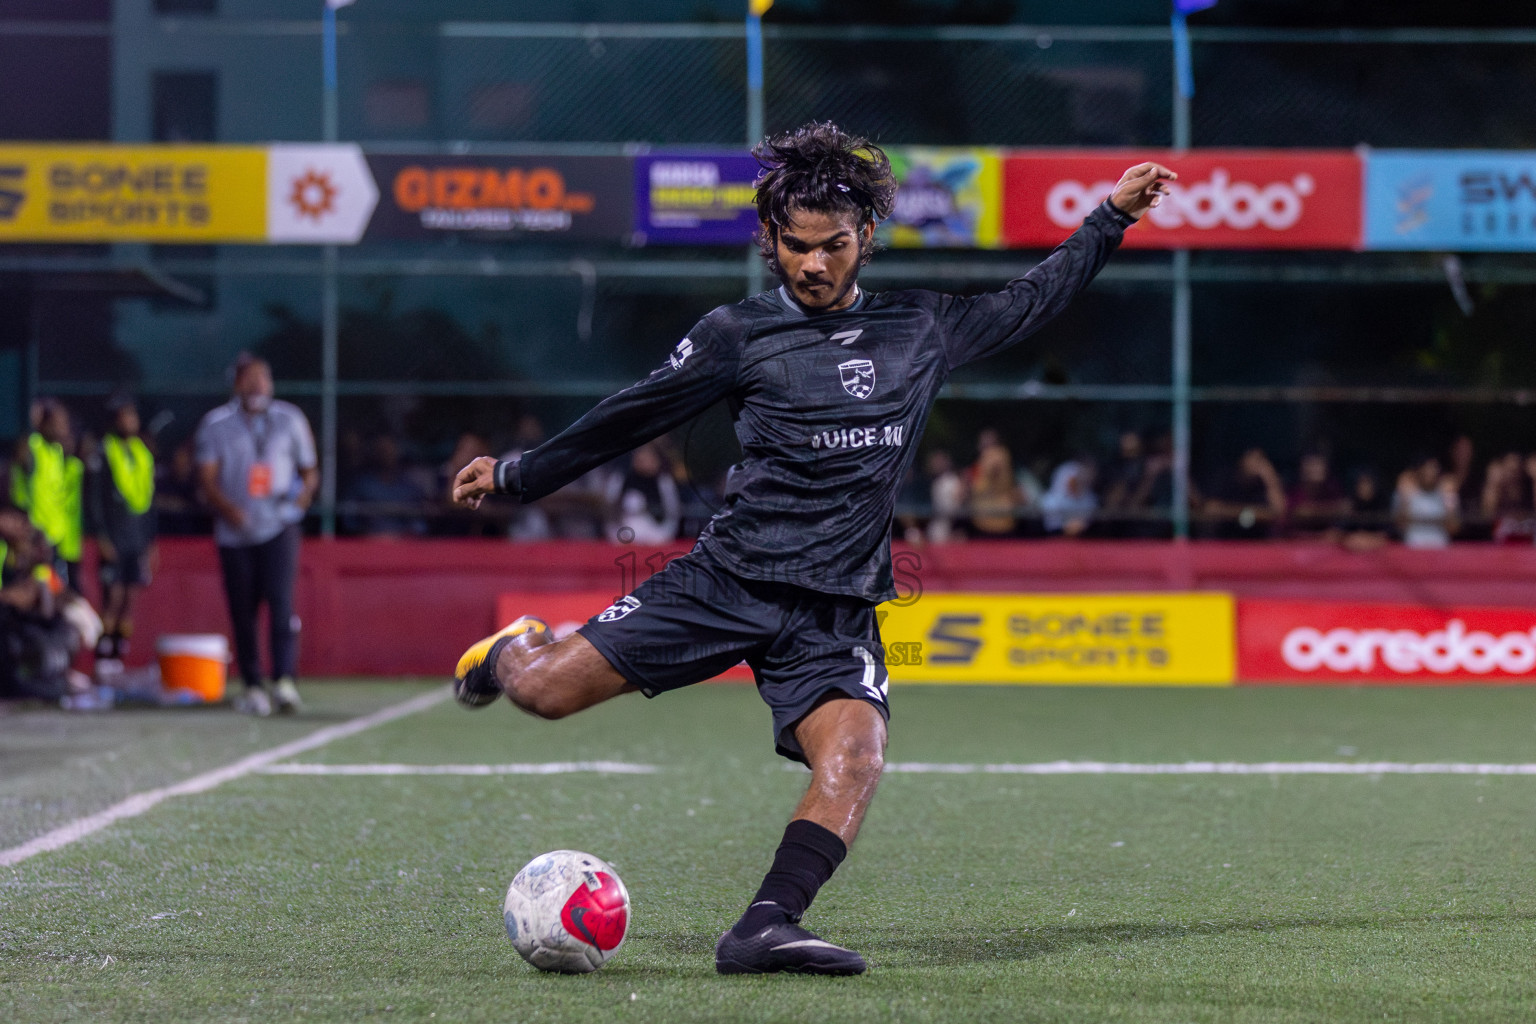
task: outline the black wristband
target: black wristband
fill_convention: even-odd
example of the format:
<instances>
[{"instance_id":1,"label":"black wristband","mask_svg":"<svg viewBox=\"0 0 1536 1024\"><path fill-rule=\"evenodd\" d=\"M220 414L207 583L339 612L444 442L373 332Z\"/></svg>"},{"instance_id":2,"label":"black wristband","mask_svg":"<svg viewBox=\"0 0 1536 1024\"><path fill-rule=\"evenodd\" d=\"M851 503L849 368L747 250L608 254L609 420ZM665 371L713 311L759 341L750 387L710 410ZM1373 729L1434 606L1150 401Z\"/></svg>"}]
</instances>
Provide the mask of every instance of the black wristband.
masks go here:
<instances>
[{"instance_id":1,"label":"black wristband","mask_svg":"<svg viewBox=\"0 0 1536 1024\"><path fill-rule=\"evenodd\" d=\"M1115 223L1123 229L1128 228L1136 223L1136 219L1118 208L1109 197L1102 202L1100 207Z\"/></svg>"},{"instance_id":2,"label":"black wristband","mask_svg":"<svg viewBox=\"0 0 1536 1024\"><path fill-rule=\"evenodd\" d=\"M520 496L521 492L520 467L519 461L511 460L498 460L493 472L493 485L496 493L509 494Z\"/></svg>"}]
</instances>

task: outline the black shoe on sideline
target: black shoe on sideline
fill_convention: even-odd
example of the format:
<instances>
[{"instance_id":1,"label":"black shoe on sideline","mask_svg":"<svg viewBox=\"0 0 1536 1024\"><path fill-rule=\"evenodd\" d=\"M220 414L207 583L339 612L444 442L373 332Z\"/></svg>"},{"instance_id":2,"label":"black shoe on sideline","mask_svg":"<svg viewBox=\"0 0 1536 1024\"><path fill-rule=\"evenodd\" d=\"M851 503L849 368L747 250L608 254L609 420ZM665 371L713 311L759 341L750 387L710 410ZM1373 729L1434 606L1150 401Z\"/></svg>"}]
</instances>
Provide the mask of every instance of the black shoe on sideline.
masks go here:
<instances>
[{"instance_id":1,"label":"black shoe on sideline","mask_svg":"<svg viewBox=\"0 0 1536 1024\"><path fill-rule=\"evenodd\" d=\"M863 973L867 967L865 960L855 952L832 944L794 923L784 922L765 926L746 938L739 938L729 930L722 935L716 946L716 967L720 974L756 974L780 972L825 975L854 975Z\"/></svg>"}]
</instances>

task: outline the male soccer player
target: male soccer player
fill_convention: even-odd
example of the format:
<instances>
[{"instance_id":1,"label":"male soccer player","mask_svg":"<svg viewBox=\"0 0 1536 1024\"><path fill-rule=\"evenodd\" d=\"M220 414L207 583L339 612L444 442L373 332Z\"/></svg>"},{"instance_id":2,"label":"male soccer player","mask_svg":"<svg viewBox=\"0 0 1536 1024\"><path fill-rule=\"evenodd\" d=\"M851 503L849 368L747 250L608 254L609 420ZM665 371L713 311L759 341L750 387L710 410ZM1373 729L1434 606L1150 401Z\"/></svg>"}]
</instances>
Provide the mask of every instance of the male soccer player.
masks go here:
<instances>
[{"instance_id":1,"label":"male soccer player","mask_svg":"<svg viewBox=\"0 0 1536 1024\"><path fill-rule=\"evenodd\" d=\"M936 395L952 369L1017 343L1047 322L1091 282L1128 227L1158 201L1173 172L1152 162L1133 166L1078 230L1037 267L999 292L965 298L921 290L867 293L857 286L858 270L872 254L876 224L891 213L897 185L882 150L829 124L814 124L765 141L753 150L763 169L755 190L763 255L781 287L708 313L652 375L602 402L565 431L515 460L476 459L457 473L452 499L471 508L495 492L533 502L602 463L673 428L722 398L728 401L744 457L731 476L725 503L693 548L565 639L553 640L543 622L527 616L469 648L458 662L454 690L463 704L479 707L505 695L522 710L552 720L636 689L649 697L707 679L746 659L771 710L778 753L809 765L812 778L755 899L715 948L721 974L778 972L855 974L866 969L861 955L822 940L797 922L846 854L880 779L887 734L887 682L874 608L895 595L889 545L894 502Z\"/></svg>"}]
</instances>

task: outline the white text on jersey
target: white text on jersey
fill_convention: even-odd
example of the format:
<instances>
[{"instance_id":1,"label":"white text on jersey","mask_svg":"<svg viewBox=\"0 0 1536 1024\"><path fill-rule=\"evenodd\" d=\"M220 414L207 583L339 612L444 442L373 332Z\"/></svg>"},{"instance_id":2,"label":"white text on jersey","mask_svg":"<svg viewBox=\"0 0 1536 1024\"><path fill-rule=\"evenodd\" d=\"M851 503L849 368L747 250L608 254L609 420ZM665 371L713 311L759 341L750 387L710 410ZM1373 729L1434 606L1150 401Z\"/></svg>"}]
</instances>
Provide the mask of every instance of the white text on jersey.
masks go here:
<instances>
[{"instance_id":1,"label":"white text on jersey","mask_svg":"<svg viewBox=\"0 0 1536 1024\"><path fill-rule=\"evenodd\" d=\"M810 444L813 449L859 448L881 446L902 446L903 440L904 424L889 424L882 427L842 428L820 432L812 435Z\"/></svg>"}]
</instances>

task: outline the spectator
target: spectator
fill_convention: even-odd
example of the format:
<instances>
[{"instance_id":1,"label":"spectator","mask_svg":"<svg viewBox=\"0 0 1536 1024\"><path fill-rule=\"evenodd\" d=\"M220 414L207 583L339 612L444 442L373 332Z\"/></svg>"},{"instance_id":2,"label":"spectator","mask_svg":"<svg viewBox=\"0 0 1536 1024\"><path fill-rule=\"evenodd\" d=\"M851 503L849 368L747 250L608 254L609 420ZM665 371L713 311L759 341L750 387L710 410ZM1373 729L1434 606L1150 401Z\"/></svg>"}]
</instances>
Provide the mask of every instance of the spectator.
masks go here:
<instances>
[{"instance_id":1,"label":"spectator","mask_svg":"<svg viewBox=\"0 0 1536 1024\"><path fill-rule=\"evenodd\" d=\"M1278 473L1262 449L1255 447L1247 450L1241 457L1232 474L1220 482L1204 507L1206 515L1212 519L1214 536L1229 539L1248 539L1272 536L1275 524L1283 518L1286 509L1285 496Z\"/></svg>"},{"instance_id":2,"label":"spectator","mask_svg":"<svg viewBox=\"0 0 1536 1024\"><path fill-rule=\"evenodd\" d=\"M1483 483L1477 479L1475 472L1475 449L1472 439L1463 433L1455 438L1449 449L1447 477L1457 494L1459 507L1463 510L1476 510L1479 506L1483 491Z\"/></svg>"},{"instance_id":3,"label":"spectator","mask_svg":"<svg viewBox=\"0 0 1536 1024\"><path fill-rule=\"evenodd\" d=\"M1287 499L1288 532L1299 537L1321 537L1335 535L1350 512L1350 502L1342 487L1331 472L1327 455L1319 450L1303 455L1299 468L1298 478Z\"/></svg>"},{"instance_id":4,"label":"spectator","mask_svg":"<svg viewBox=\"0 0 1536 1024\"><path fill-rule=\"evenodd\" d=\"M1536 467L1536 456L1524 460L1518 452L1510 452L1489 463L1478 505L1485 521L1491 525L1491 538L1502 543L1531 543L1536 532L1536 523L1533 519L1532 482Z\"/></svg>"},{"instance_id":5,"label":"spectator","mask_svg":"<svg viewBox=\"0 0 1536 1024\"><path fill-rule=\"evenodd\" d=\"M1369 470L1362 470L1355 473L1349 495L1349 511L1342 523L1343 534L1342 539L1343 546L1354 551L1374 550L1385 544L1389 538L1388 527L1391 521L1389 498L1380 486L1374 473Z\"/></svg>"},{"instance_id":6,"label":"spectator","mask_svg":"<svg viewBox=\"0 0 1536 1024\"><path fill-rule=\"evenodd\" d=\"M36 699L59 701L89 688L89 681L75 678L68 667L81 645L81 634L62 613L65 595L53 566L54 550L46 535L20 510L0 509L0 633L0 697L8 699Z\"/></svg>"},{"instance_id":7,"label":"spectator","mask_svg":"<svg viewBox=\"0 0 1536 1024\"><path fill-rule=\"evenodd\" d=\"M475 431L465 431L459 435L448 458L438 466L434 497L441 502L437 533L448 536L490 536L500 533L500 526L483 510L473 511L452 505L449 499L453 479L460 468L477 458L493 454L490 444L485 437Z\"/></svg>"},{"instance_id":8,"label":"spectator","mask_svg":"<svg viewBox=\"0 0 1536 1024\"><path fill-rule=\"evenodd\" d=\"M1166 517L1171 512L1173 501L1173 443L1171 434L1165 432L1158 435L1152 442L1136 487L1130 493L1124 508L1127 524L1125 535L1137 537L1167 536ZM1197 507L1198 500L1192 487L1190 497L1191 507Z\"/></svg>"},{"instance_id":9,"label":"spectator","mask_svg":"<svg viewBox=\"0 0 1536 1024\"><path fill-rule=\"evenodd\" d=\"M1046 534L1058 534L1068 537L1078 537L1086 533L1098 508L1098 500L1093 490L1094 468L1088 461L1072 460L1058 466L1052 477L1051 486L1039 501Z\"/></svg>"},{"instance_id":10,"label":"spectator","mask_svg":"<svg viewBox=\"0 0 1536 1024\"><path fill-rule=\"evenodd\" d=\"M981 449L976 463L971 469L972 482L969 491L970 525L975 536L998 538L1012 536L1017 525L1016 514L1020 504L1018 487L1015 482L1009 450L996 440Z\"/></svg>"},{"instance_id":11,"label":"spectator","mask_svg":"<svg viewBox=\"0 0 1536 1024\"><path fill-rule=\"evenodd\" d=\"M274 400L271 369L264 360L242 353L234 367L234 398L205 415L197 430L197 459L202 490L217 515L214 537L218 549L235 642L236 657L246 689L241 708L260 717L274 711L295 712L302 706L296 686L296 643L293 598L300 544L300 523L320 481L314 442L308 422L297 406ZM256 631L258 608L264 602L268 609L273 692L269 694L263 682Z\"/></svg>"},{"instance_id":12,"label":"spectator","mask_svg":"<svg viewBox=\"0 0 1536 1024\"><path fill-rule=\"evenodd\" d=\"M646 545L662 545L676 539L681 513L681 506L676 482L668 470L657 446L653 442L642 445L631 453L629 468L622 476L614 477L609 486L608 500L617 517L618 526L613 536L619 542Z\"/></svg>"},{"instance_id":13,"label":"spectator","mask_svg":"<svg viewBox=\"0 0 1536 1024\"><path fill-rule=\"evenodd\" d=\"M945 544L962 537L957 532L957 525L964 513L966 498L965 482L954 467L951 457L947 450L937 449L929 454L925 467L929 482L929 500L932 512L927 529L927 539L934 544Z\"/></svg>"},{"instance_id":14,"label":"spectator","mask_svg":"<svg viewBox=\"0 0 1536 1024\"><path fill-rule=\"evenodd\" d=\"M1142 436L1135 430L1126 430L1120 434L1115 458L1109 463L1102 480L1103 506L1108 536L1134 536L1130 502L1140 489L1141 482L1147 470L1147 460Z\"/></svg>"},{"instance_id":15,"label":"spectator","mask_svg":"<svg viewBox=\"0 0 1536 1024\"><path fill-rule=\"evenodd\" d=\"M156 522L154 457L142 438L140 419L135 402L127 396L114 396L107 405L112 418L99 454L91 459L88 475L88 508L91 531L97 540L100 559L98 571L102 594L103 631L95 652L99 659L123 660L133 629L133 607L137 592L151 582L155 552Z\"/></svg>"},{"instance_id":16,"label":"spectator","mask_svg":"<svg viewBox=\"0 0 1536 1024\"><path fill-rule=\"evenodd\" d=\"M27 513L29 519L52 545L57 568L77 592L83 513L83 465L75 453L75 443L68 409L56 399L44 398L34 403L30 412L32 431L24 441L19 442L11 471L11 496L16 507Z\"/></svg>"},{"instance_id":17,"label":"spectator","mask_svg":"<svg viewBox=\"0 0 1536 1024\"><path fill-rule=\"evenodd\" d=\"M977 459L963 472L964 482L968 491L973 488L981 471L982 457L990 448L1003 446L1000 436L996 429L988 427L979 431L976 438Z\"/></svg>"},{"instance_id":18,"label":"spectator","mask_svg":"<svg viewBox=\"0 0 1536 1024\"><path fill-rule=\"evenodd\" d=\"M381 434L370 439L364 468L355 478L346 496L348 501L363 506L349 514L347 525L350 532L372 536L421 536L427 533L427 522L419 513L428 497L403 469L399 445L393 435Z\"/></svg>"},{"instance_id":19,"label":"spectator","mask_svg":"<svg viewBox=\"0 0 1536 1024\"><path fill-rule=\"evenodd\" d=\"M156 466L155 507L157 519L157 533L161 535L180 535L205 534L211 530L211 522L198 487L194 442L189 438L174 449L169 460L163 460Z\"/></svg>"},{"instance_id":20,"label":"spectator","mask_svg":"<svg viewBox=\"0 0 1536 1024\"><path fill-rule=\"evenodd\" d=\"M1431 456L1417 461L1414 466L1400 475L1393 503L1393 516L1403 543L1412 548L1445 548L1459 528L1459 505L1454 477L1443 474L1438 458Z\"/></svg>"}]
</instances>

